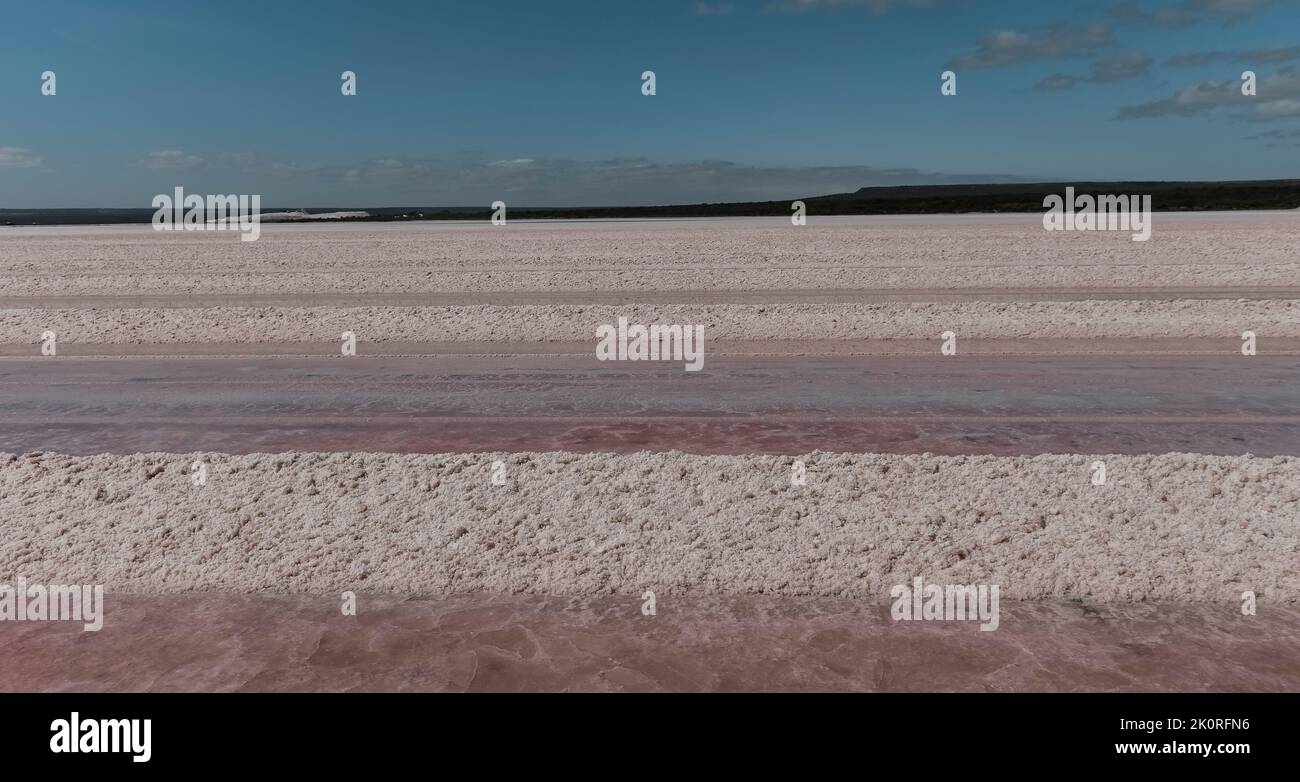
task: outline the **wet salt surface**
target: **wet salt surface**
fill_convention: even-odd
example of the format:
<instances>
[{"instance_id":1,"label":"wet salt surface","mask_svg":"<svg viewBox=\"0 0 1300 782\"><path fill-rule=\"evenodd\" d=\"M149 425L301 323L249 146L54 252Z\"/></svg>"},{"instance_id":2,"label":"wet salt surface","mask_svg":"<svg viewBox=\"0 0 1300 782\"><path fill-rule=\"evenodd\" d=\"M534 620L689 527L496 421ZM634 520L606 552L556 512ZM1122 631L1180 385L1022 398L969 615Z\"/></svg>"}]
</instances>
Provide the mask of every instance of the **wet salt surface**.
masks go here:
<instances>
[{"instance_id":1,"label":"wet salt surface","mask_svg":"<svg viewBox=\"0 0 1300 782\"><path fill-rule=\"evenodd\" d=\"M1242 616L1236 607L1175 604L1097 605L1065 601L1002 602L999 630L982 633L973 622L892 622L888 606L844 600L755 596L656 599L656 616L641 615L642 600L634 595L593 598L467 595L436 599L360 595L356 617L341 616L339 597L209 594L154 596L108 594L103 630L83 633L74 622L0 622L0 647L15 651L0 668L0 691L1236 691L1297 691L1300 687L1300 611L1263 605L1256 616Z\"/></svg>"},{"instance_id":2,"label":"wet salt surface","mask_svg":"<svg viewBox=\"0 0 1300 782\"><path fill-rule=\"evenodd\" d=\"M0 361L0 451L59 451L67 453L349 451L421 452L678 450L701 453L803 453L813 450L958 454L1117 453L1300 454L1300 362L1292 357L1137 356L1035 357L903 357L869 356L715 359L697 374L659 365L599 364L587 356L404 357L396 358L25 359Z\"/></svg>"}]
</instances>

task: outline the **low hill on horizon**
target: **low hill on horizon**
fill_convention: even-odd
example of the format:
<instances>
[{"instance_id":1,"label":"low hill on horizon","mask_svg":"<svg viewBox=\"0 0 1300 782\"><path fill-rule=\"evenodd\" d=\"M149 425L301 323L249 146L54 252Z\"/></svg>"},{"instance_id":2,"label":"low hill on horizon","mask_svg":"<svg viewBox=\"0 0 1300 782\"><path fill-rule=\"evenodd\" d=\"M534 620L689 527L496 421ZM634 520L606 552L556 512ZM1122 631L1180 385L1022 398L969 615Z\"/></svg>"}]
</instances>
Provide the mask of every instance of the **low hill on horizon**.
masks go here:
<instances>
[{"instance_id":1,"label":"low hill on horizon","mask_svg":"<svg viewBox=\"0 0 1300 782\"><path fill-rule=\"evenodd\" d=\"M803 200L810 216L827 215L1012 213L1043 212L1043 199L1050 194L1063 195L1067 187L1074 187L1077 194L1152 195L1154 211L1279 210L1300 208L1300 179L1213 182L1126 181L1108 182L1059 182L862 187L855 192L767 201L608 207L546 207L508 206L508 217L516 219L610 219L769 216L789 216L793 200ZM145 223L152 221L153 208L83 208L79 209L0 209L0 225L75 225ZM433 207L291 207L262 209L263 214L301 212L311 215L339 212L366 212L366 216L345 217L346 221L487 220L493 211L487 206Z\"/></svg>"}]
</instances>

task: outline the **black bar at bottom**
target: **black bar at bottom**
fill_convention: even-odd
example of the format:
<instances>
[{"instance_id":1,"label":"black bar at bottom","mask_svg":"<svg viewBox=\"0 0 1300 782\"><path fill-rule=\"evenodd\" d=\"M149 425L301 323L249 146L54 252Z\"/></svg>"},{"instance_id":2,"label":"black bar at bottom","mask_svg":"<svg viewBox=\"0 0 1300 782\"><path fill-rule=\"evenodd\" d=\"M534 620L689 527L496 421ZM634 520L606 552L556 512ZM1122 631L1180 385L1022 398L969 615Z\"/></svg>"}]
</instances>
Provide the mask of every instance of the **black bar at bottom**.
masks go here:
<instances>
[{"instance_id":1,"label":"black bar at bottom","mask_svg":"<svg viewBox=\"0 0 1300 782\"><path fill-rule=\"evenodd\" d=\"M0 701L0 756L6 769L146 770L253 771L264 769L344 771L418 766L431 775L479 773L495 776L506 767L565 773L596 763L609 775L673 765L679 769L723 766L734 771L750 766L771 772L788 763L802 770L845 761L904 760L919 773L940 765L1059 773L1084 768L1232 766L1264 760L1283 768L1296 749L1296 694L1113 694L624 695L234 694L61 694L6 694ZM91 752L99 741L108 750L117 736L119 752ZM72 752L74 712L80 751Z\"/></svg>"}]
</instances>

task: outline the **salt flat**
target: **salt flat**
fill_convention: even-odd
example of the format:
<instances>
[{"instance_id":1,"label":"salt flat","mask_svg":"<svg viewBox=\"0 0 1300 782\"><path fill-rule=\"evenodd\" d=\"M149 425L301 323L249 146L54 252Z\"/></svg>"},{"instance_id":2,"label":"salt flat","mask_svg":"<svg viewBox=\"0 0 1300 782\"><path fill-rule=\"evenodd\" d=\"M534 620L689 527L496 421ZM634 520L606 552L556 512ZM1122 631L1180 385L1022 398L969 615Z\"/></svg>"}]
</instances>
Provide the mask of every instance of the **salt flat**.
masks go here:
<instances>
[{"instance_id":1,"label":"salt flat","mask_svg":"<svg viewBox=\"0 0 1300 782\"><path fill-rule=\"evenodd\" d=\"M669 595L837 596L869 601L914 576L953 583L1001 583L1007 599L1233 604L1253 590L1266 607L1299 601L1300 442L1293 359L1300 349L1300 214L1157 214L1150 243L1116 233L1046 233L1035 215L892 218L813 218L802 228L779 219L481 224L268 225L257 243L222 233L154 233L146 227L0 230L0 448L0 507L7 524L0 569L55 583L104 583L112 593L308 593L634 595L653 587ZM594 362L595 326L618 318L705 325L704 371ZM210 465L207 485L193 486L188 472L196 460ZM341 332L357 333L358 356L339 356ZM1257 332L1259 356L1240 354L1242 331ZM39 355L45 330L59 334L59 355ZM958 356L940 354L939 334L957 332ZM810 469L806 487L790 481L795 457ZM1097 460L1107 463L1107 484L1090 481ZM506 484L491 482L495 461L506 465Z\"/></svg>"},{"instance_id":2,"label":"salt flat","mask_svg":"<svg viewBox=\"0 0 1300 782\"><path fill-rule=\"evenodd\" d=\"M349 330L364 344L461 342L549 344L589 340L596 327L625 314L634 322L704 323L709 339L758 342L934 339L949 329L964 339L1013 340L1052 353L1052 342L1115 339L1236 339L1247 329L1268 340L1300 338L1300 216L1293 213L1156 214L1156 232L1150 242L1134 242L1125 234L1045 232L1037 215L818 218L802 228L774 218L707 220L481 224L446 223L270 225L256 243L223 232L158 233L145 226L4 229L0 238L0 346L34 346L42 333L53 330L64 345L291 344L333 342Z\"/></svg>"},{"instance_id":3,"label":"salt flat","mask_svg":"<svg viewBox=\"0 0 1300 782\"><path fill-rule=\"evenodd\" d=\"M1156 214L1152 240L1138 243L1121 232L1046 232L1038 215L875 217L813 217L801 228L782 218L735 218L723 220L516 222L501 226L478 223L266 225L258 242L240 242L236 234L217 232L153 232L149 226L0 228L0 289L5 297L77 295L478 292L637 291L650 296L659 291L856 290L1000 288L1121 289L1128 287L1251 288L1298 285L1300 213Z\"/></svg>"}]
</instances>

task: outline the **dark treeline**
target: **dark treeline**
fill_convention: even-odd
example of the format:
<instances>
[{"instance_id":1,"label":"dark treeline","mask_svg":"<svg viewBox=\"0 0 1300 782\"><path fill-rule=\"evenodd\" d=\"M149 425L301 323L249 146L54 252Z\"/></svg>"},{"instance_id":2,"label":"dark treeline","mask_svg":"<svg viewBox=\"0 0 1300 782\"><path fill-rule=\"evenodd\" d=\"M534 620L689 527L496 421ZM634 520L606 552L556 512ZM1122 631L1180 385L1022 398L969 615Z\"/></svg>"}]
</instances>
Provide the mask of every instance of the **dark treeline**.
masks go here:
<instances>
[{"instance_id":1,"label":"dark treeline","mask_svg":"<svg viewBox=\"0 0 1300 782\"><path fill-rule=\"evenodd\" d=\"M1067 186L1073 186L1077 194L1152 195L1154 211L1260 210L1300 208L1300 179L1238 182L1100 182L864 187L857 192L775 201L620 207L542 207L508 206L508 219L582 219L689 218L790 215L793 200L803 200L809 215L947 214L1043 211L1043 199L1050 194L1063 195ZM150 223L155 209L0 209L0 225L56 225ZM483 207L412 207L264 208L262 212L302 211L315 214L339 211L367 211L371 217L347 219L353 221L460 220L488 220L493 210Z\"/></svg>"}]
</instances>

